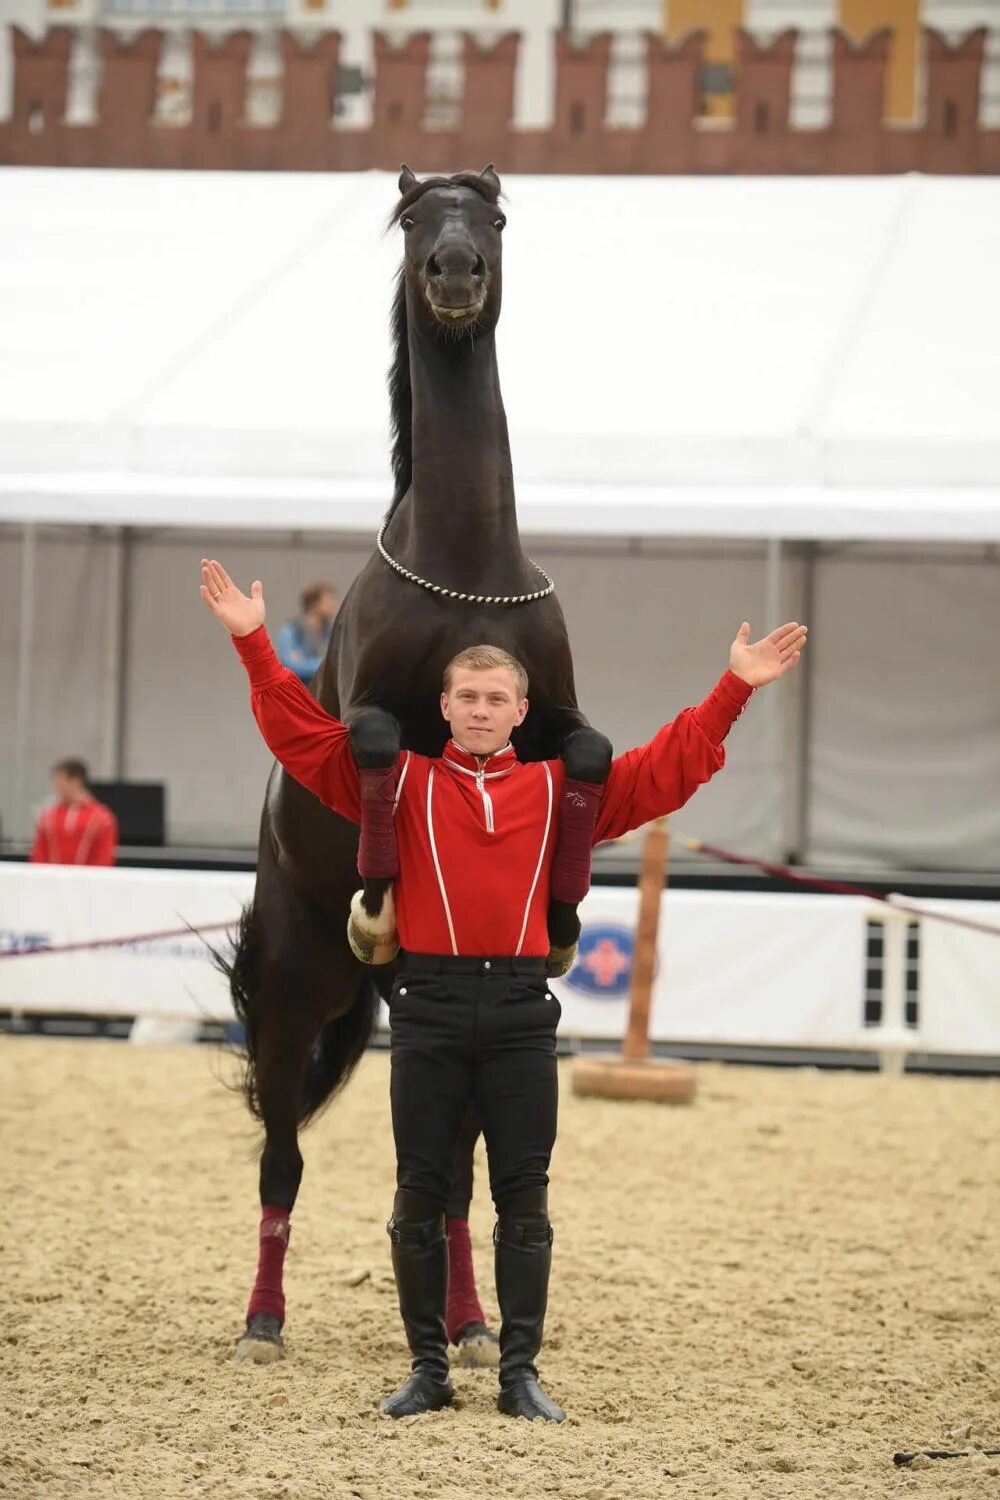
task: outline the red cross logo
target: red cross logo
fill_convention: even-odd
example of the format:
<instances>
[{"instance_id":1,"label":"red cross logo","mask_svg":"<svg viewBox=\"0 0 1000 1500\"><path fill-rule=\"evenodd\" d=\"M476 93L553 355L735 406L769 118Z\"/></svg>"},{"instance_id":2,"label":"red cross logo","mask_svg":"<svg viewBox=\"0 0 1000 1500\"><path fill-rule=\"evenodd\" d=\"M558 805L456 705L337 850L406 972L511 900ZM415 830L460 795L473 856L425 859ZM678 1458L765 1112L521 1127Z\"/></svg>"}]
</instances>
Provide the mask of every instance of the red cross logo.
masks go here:
<instances>
[{"instance_id":1,"label":"red cross logo","mask_svg":"<svg viewBox=\"0 0 1000 1500\"><path fill-rule=\"evenodd\" d=\"M630 961L612 938L603 938L596 943L591 951L582 961L582 966L591 974L598 985L604 988L612 986L621 975L630 968Z\"/></svg>"}]
</instances>

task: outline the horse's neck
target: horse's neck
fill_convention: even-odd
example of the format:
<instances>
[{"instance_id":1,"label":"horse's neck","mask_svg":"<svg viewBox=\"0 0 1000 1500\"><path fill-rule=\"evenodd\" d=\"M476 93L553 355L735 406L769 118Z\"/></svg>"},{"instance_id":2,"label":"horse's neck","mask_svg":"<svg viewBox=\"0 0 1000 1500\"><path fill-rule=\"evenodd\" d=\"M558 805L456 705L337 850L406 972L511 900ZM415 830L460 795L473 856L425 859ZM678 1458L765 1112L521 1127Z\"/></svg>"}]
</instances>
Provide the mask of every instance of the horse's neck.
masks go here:
<instances>
[{"instance_id":1,"label":"horse's neck","mask_svg":"<svg viewBox=\"0 0 1000 1500\"><path fill-rule=\"evenodd\" d=\"M410 328L410 365L412 396L412 486L393 523L391 538L413 570L447 586L469 588L482 584L492 592L520 589L526 572L518 533L508 432L500 388L493 334L452 342L431 342Z\"/></svg>"}]
</instances>

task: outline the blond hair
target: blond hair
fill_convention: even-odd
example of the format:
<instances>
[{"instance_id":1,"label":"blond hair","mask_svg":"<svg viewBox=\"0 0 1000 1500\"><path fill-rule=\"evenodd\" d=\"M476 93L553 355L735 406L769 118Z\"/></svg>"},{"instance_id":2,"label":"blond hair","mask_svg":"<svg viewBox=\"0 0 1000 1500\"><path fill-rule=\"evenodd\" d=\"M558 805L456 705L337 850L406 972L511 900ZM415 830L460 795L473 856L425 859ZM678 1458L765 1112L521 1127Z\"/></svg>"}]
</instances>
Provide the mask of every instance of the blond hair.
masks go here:
<instances>
[{"instance_id":1,"label":"blond hair","mask_svg":"<svg viewBox=\"0 0 1000 1500\"><path fill-rule=\"evenodd\" d=\"M500 648L486 644L481 644L464 649L452 658L445 668L443 681L444 691L450 693L454 670L459 669L478 671L497 669L507 669L514 675L519 702L528 696L528 675L522 663L509 653Z\"/></svg>"}]
</instances>

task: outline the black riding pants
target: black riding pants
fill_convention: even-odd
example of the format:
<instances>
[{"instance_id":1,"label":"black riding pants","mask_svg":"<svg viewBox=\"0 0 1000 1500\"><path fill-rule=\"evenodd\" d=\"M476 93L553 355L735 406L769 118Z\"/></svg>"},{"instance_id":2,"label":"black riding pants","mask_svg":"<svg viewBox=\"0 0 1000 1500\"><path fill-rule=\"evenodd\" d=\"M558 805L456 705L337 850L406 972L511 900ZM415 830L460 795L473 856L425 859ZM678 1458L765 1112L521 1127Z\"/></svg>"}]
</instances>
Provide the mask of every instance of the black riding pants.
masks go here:
<instances>
[{"instance_id":1,"label":"black riding pants","mask_svg":"<svg viewBox=\"0 0 1000 1500\"><path fill-rule=\"evenodd\" d=\"M391 996L391 1108L397 1159L397 1188L427 1196L445 1209L451 1192L457 1136L469 1101L475 1102L486 1143L492 1196L497 1206L524 1188L546 1186L557 1121L556 1029L561 1010L544 977L544 959L426 957L408 954Z\"/></svg>"}]
</instances>

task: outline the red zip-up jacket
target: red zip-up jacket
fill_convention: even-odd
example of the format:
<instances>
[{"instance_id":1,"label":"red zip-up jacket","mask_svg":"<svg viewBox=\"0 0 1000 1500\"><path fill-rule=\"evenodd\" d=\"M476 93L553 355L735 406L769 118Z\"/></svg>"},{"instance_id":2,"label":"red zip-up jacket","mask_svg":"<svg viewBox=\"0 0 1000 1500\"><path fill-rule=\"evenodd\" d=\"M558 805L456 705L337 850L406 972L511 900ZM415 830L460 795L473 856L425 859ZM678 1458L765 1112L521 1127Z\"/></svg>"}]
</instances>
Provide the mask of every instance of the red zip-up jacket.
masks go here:
<instances>
[{"instance_id":1,"label":"red zip-up jacket","mask_svg":"<svg viewBox=\"0 0 1000 1500\"><path fill-rule=\"evenodd\" d=\"M542 956L548 953L547 915L550 871L564 770L561 760L521 763L510 745L487 757L475 756L451 740L437 759L403 751L399 758L395 810L399 871L394 887L398 934L407 952L477 956ZM661 728L649 743L613 759L599 806L594 843L615 838L679 807L726 762L721 742L753 692L749 686L728 670L705 701ZM295 675L279 663L263 625L249 636L232 638L251 680L251 707L266 744L287 772L329 807L351 821L361 821L359 778L346 727L326 713Z\"/></svg>"},{"instance_id":2,"label":"red zip-up jacket","mask_svg":"<svg viewBox=\"0 0 1000 1500\"><path fill-rule=\"evenodd\" d=\"M111 810L90 795L79 802L72 804L56 803L45 808L37 821L30 861L38 863L110 866L115 864L118 839L118 823Z\"/></svg>"}]
</instances>

